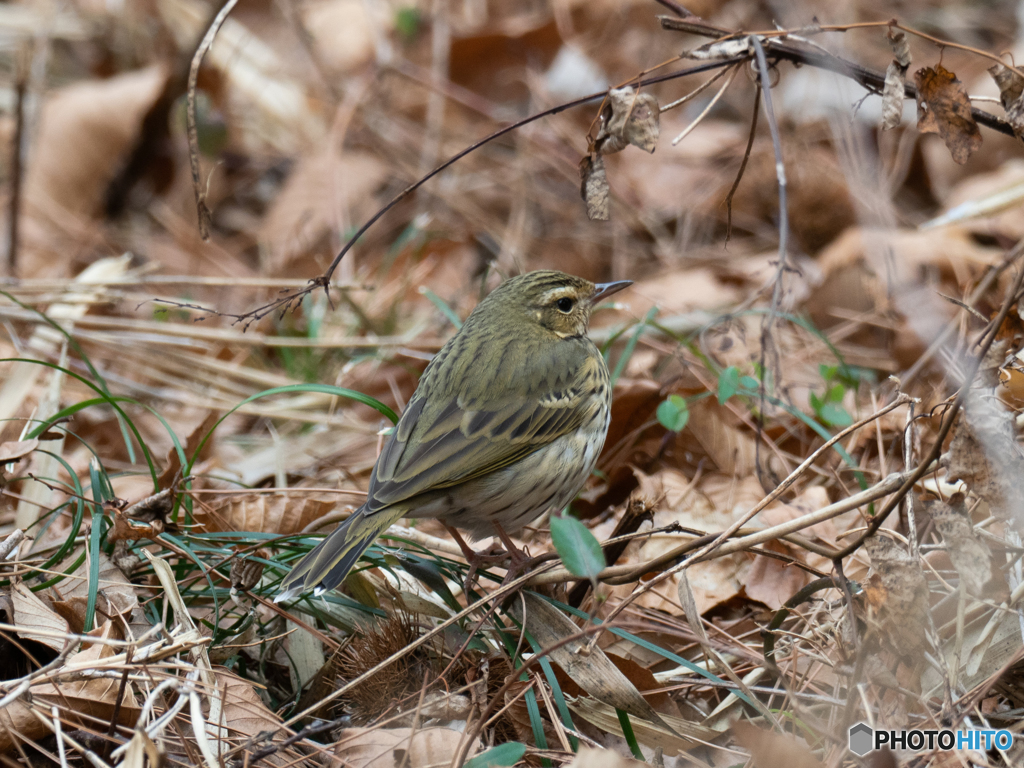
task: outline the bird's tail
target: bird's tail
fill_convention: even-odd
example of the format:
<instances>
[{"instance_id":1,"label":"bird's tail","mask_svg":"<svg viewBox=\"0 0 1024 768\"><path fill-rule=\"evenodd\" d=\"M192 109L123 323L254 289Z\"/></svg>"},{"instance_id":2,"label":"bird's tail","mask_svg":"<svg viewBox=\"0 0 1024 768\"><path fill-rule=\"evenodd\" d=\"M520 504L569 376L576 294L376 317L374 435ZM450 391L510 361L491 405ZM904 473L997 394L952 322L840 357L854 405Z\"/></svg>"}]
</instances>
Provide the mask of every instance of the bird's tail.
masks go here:
<instances>
[{"instance_id":1,"label":"bird's tail","mask_svg":"<svg viewBox=\"0 0 1024 768\"><path fill-rule=\"evenodd\" d=\"M404 511L387 508L366 516L361 509L357 510L302 559L283 580L275 602L279 602L304 593L314 588L318 594L334 589L343 581L364 551L370 546L383 531L403 516Z\"/></svg>"}]
</instances>

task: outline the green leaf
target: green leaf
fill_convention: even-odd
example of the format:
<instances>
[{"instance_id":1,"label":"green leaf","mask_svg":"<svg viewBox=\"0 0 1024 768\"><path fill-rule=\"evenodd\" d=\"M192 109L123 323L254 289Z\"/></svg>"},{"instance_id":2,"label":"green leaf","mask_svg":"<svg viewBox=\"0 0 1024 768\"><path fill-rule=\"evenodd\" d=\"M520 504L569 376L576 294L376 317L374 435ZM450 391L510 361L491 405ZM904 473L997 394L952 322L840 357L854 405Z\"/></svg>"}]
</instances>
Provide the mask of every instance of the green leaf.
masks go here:
<instances>
[{"instance_id":1,"label":"green leaf","mask_svg":"<svg viewBox=\"0 0 1024 768\"><path fill-rule=\"evenodd\" d=\"M395 29L401 37L408 41L415 37L421 27L421 12L416 7L405 7L398 10L395 15L394 22Z\"/></svg>"},{"instance_id":2,"label":"green leaf","mask_svg":"<svg viewBox=\"0 0 1024 768\"><path fill-rule=\"evenodd\" d=\"M821 408L824 404L824 400L817 395L813 391L809 395L809 402L812 408L816 413L820 413Z\"/></svg>"},{"instance_id":3,"label":"green leaf","mask_svg":"<svg viewBox=\"0 0 1024 768\"><path fill-rule=\"evenodd\" d=\"M671 395L668 399L660 404L657 409L656 414L658 421L667 429L674 432L680 432L686 425L690 416L686 400L678 395Z\"/></svg>"},{"instance_id":4,"label":"green leaf","mask_svg":"<svg viewBox=\"0 0 1024 768\"><path fill-rule=\"evenodd\" d=\"M838 383L829 388L825 398L829 402L841 402L846 394L846 388L842 383Z\"/></svg>"},{"instance_id":5,"label":"green leaf","mask_svg":"<svg viewBox=\"0 0 1024 768\"><path fill-rule=\"evenodd\" d=\"M719 377L717 398L720 405L724 403L737 393L740 383L740 375L737 366L730 366L721 372Z\"/></svg>"},{"instance_id":6,"label":"green leaf","mask_svg":"<svg viewBox=\"0 0 1024 768\"><path fill-rule=\"evenodd\" d=\"M853 421L852 417L842 405L832 402L824 404L820 410L820 416L828 425L836 427L845 427L851 425Z\"/></svg>"},{"instance_id":7,"label":"green leaf","mask_svg":"<svg viewBox=\"0 0 1024 768\"><path fill-rule=\"evenodd\" d=\"M522 759L526 751L526 746L518 742L506 742L490 749L483 753L472 758L464 763L464 768L487 768L503 766L512 766L517 762Z\"/></svg>"},{"instance_id":8,"label":"green leaf","mask_svg":"<svg viewBox=\"0 0 1024 768\"><path fill-rule=\"evenodd\" d=\"M552 541L565 566L573 575L593 581L606 565L604 554L599 542L580 520L570 516L553 516L550 521L550 526Z\"/></svg>"},{"instance_id":9,"label":"green leaf","mask_svg":"<svg viewBox=\"0 0 1024 768\"><path fill-rule=\"evenodd\" d=\"M760 383L757 379L751 376L745 375L740 378L740 383L744 389L756 391L759 389Z\"/></svg>"}]
</instances>

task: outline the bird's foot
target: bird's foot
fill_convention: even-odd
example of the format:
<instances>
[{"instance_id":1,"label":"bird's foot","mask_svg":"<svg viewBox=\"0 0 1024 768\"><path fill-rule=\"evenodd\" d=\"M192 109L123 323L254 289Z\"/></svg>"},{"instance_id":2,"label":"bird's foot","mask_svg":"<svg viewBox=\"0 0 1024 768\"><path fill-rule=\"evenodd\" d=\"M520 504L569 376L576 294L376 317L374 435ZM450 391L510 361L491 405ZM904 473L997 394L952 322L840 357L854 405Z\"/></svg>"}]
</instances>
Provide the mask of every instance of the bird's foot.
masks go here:
<instances>
[{"instance_id":1,"label":"bird's foot","mask_svg":"<svg viewBox=\"0 0 1024 768\"><path fill-rule=\"evenodd\" d=\"M505 550L493 546L482 552L478 552L468 545L456 529L449 526L445 527L459 546L469 567L463 586L467 596L478 580L478 573L481 568L490 565L504 565L508 562L506 575L501 583L503 585L525 573L534 559L528 552L517 547L499 525L494 524Z\"/></svg>"}]
</instances>

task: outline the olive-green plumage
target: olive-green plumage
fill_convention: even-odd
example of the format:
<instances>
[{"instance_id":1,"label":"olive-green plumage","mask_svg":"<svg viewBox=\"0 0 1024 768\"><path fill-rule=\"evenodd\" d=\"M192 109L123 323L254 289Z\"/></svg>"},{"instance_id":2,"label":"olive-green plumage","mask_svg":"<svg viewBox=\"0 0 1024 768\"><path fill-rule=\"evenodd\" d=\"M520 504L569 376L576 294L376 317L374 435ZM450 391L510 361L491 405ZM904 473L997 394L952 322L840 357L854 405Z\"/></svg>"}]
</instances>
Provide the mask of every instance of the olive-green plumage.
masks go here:
<instances>
[{"instance_id":1,"label":"olive-green plumage","mask_svg":"<svg viewBox=\"0 0 1024 768\"><path fill-rule=\"evenodd\" d=\"M596 285L584 279L554 271L536 271L505 281L479 304L456 335L450 339L428 365L409 404L386 441L371 475L366 503L298 563L283 582L278 600L316 588L318 592L336 588L375 538L401 517L436 517L477 537L493 532L495 523L513 534L545 511L562 508L575 496L593 470L608 430L611 395L608 369L598 349L586 335L594 303L631 284L627 281Z\"/></svg>"}]
</instances>

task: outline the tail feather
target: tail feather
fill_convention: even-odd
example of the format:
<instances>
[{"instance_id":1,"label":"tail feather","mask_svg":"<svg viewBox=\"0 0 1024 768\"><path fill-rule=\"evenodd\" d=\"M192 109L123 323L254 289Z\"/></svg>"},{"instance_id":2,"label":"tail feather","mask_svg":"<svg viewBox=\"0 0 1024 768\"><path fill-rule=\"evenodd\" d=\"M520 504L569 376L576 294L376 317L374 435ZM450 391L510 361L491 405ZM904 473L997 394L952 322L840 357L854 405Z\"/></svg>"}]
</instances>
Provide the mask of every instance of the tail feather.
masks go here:
<instances>
[{"instance_id":1,"label":"tail feather","mask_svg":"<svg viewBox=\"0 0 1024 768\"><path fill-rule=\"evenodd\" d=\"M275 599L277 603L315 589L317 594L334 589L343 581L363 553L376 539L379 535L404 514L403 510L385 509L368 516L360 509L355 512L300 561L282 581L281 590Z\"/></svg>"}]
</instances>

